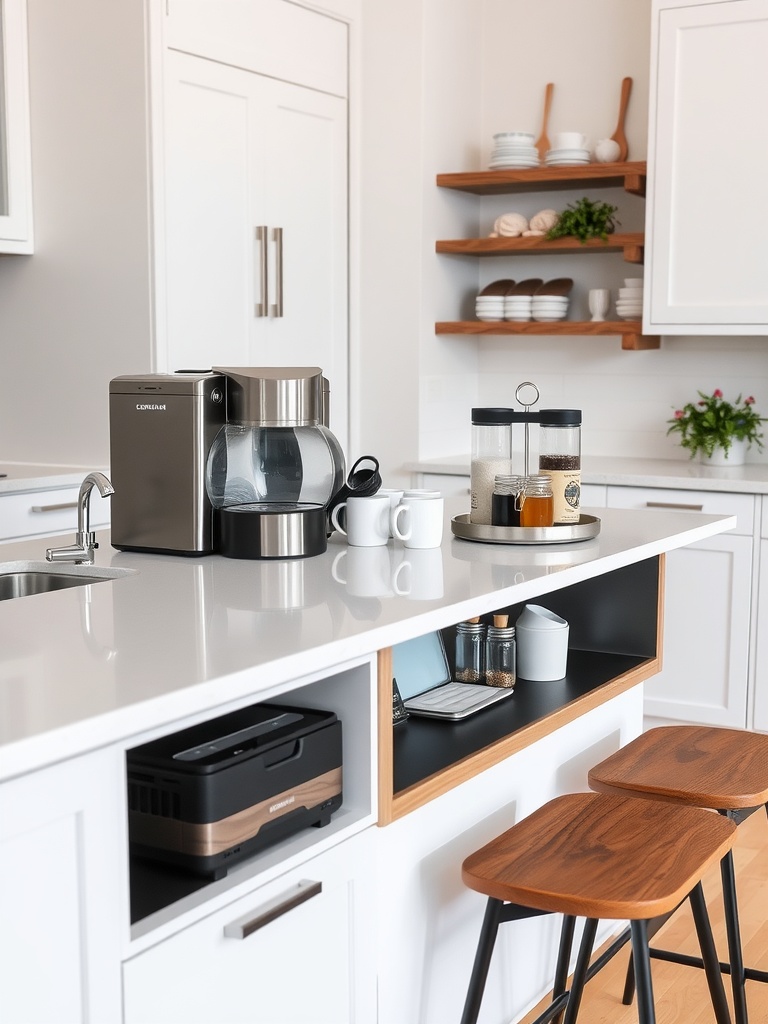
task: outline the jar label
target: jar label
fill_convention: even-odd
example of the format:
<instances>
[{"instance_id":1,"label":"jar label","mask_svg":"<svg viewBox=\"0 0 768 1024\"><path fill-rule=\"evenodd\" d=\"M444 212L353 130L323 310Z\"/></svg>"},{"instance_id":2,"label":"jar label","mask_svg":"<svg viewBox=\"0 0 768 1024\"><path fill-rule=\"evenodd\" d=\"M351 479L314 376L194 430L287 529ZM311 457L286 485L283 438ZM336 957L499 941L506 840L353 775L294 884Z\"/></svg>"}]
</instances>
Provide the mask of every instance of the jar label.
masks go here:
<instances>
[{"instance_id":1,"label":"jar label","mask_svg":"<svg viewBox=\"0 0 768 1024\"><path fill-rule=\"evenodd\" d=\"M580 518L580 471L561 471L540 469L539 472L544 473L550 477L551 481L554 500L554 523L571 524L578 523Z\"/></svg>"}]
</instances>

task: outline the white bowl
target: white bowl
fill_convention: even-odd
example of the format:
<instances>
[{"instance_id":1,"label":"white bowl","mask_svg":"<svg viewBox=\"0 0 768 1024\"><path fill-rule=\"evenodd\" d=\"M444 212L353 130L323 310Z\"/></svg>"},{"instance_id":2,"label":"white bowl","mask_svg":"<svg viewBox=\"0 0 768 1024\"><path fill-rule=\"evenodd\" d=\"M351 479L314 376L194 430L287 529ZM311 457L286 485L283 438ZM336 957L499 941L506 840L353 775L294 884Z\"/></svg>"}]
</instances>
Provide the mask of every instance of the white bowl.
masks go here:
<instances>
[{"instance_id":1,"label":"white bowl","mask_svg":"<svg viewBox=\"0 0 768 1024\"><path fill-rule=\"evenodd\" d=\"M637 289L642 289L643 287L644 281L643 277L638 279L624 279L624 284L626 288Z\"/></svg>"},{"instance_id":2,"label":"white bowl","mask_svg":"<svg viewBox=\"0 0 768 1024\"><path fill-rule=\"evenodd\" d=\"M620 288L618 291L618 295L620 299L635 301L642 301L643 289L633 288Z\"/></svg>"},{"instance_id":3,"label":"white bowl","mask_svg":"<svg viewBox=\"0 0 768 1024\"><path fill-rule=\"evenodd\" d=\"M534 310L533 319L539 322L554 322L564 320L566 316L565 312L556 315L554 314L536 313Z\"/></svg>"},{"instance_id":4,"label":"white bowl","mask_svg":"<svg viewBox=\"0 0 768 1024\"><path fill-rule=\"evenodd\" d=\"M477 319L487 322L501 322L504 318L500 311L498 314L485 313L478 312L476 315Z\"/></svg>"},{"instance_id":5,"label":"white bowl","mask_svg":"<svg viewBox=\"0 0 768 1024\"><path fill-rule=\"evenodd\" d=\"M529 314L518 313L518 312L512 314L507 312L504 318L506 321L515 322L527 322L531 320L531 315Z\"/></svg>"},{"instance_id":6,"label":"white bowl","mask_svg":"<svg viewBox=\"0 0 768 1024\"><path fill-rule=\"evenodd\" d=\"M495 133L493 136L494 139L505 140L514 140L522 142L533 142L535 136L533 133L518 131L513 131L509 132L505 132Z\"/></svg>"}]
</instances>

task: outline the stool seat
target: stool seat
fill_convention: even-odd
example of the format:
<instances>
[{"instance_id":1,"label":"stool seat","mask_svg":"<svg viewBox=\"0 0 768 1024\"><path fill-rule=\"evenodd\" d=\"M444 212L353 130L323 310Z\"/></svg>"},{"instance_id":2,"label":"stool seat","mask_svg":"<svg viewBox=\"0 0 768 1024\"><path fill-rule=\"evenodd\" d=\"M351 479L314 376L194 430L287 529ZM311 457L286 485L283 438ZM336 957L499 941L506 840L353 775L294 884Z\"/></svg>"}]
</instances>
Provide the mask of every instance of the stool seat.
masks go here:
<instances>
[{"instance_id":1,"label":"stool seat","mask_svg":"<svg viewBox=\"0 0 768 1024\"><path fill-rule=\"evenodd\" d=\"M647 799L726 811L759 807L768 802L768 736L739 730L702 726L660 726L646 732L590 770L588 777L590 788L601 793L638 794Z\"/></svg>"},{"instance_id":2,"label":"stool seat","mask_svg":"<svg viewBox=\"0 0 768 1024\"><path fill-rule=\"evenodd\" d=\"M724 856L733 844L735 825L726 818L693 808L664 807L630 797L578 793L556 798L468 857L462 867L462 879L468 887L495 899L541 910L588 918L646 920L672 911L698 883L710 863Z\"/></svg>"}]
</instances>

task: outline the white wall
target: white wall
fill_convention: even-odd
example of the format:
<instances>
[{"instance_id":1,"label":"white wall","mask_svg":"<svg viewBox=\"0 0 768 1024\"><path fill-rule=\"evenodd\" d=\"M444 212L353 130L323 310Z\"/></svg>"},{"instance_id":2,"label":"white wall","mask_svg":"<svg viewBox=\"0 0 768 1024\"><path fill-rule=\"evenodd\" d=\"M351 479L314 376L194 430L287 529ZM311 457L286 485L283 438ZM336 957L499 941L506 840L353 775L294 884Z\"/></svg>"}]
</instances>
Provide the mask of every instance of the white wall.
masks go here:
<instances>
[{"instance_id":1,"label":"white wall","mask_svg":"<svg viewBox=\"0 0 768 1024\"><path fill-rule=\"evenodd\" d=\"M108 381L119 373L149 369L151 341L143 4L142 0L107 3L100 0L29 0L29 52L35 234L35 254L0 258L0 451L5 459L93 466L108 464Z\"/></svg>"}]
</instances>

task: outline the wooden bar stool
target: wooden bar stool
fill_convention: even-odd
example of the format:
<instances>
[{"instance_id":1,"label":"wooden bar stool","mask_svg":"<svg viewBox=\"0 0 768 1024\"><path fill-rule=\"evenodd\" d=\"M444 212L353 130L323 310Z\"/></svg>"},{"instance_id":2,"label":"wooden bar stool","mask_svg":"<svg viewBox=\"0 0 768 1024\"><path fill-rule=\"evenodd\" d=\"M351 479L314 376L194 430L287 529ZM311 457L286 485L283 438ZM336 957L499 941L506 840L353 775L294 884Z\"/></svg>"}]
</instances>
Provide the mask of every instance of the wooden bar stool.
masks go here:
<instances>
[{"instance_id":1,"label":"wooden bar stool","mask_svg":"<svg viewBox=\"0 0 768 1024\"><path fill-rule=\"evenodd\" d=\"M711 862L724 856L733 843L736 826L732 821L700 809L664 807L628 797L583 793L556 798L468 857L461 868L465 885L489 897L465 1004L461 1024L476 1024L499 924L552 912L565 915L551 1003L535 1024L543 1024L565 1013L565 1024L574 1024L586 982L627 940L624 935L590 967L592 948L599 919L629 919L641 1024L656 1024L646 929L647 921L674 909L689 897L718 1024L729 1024L730 1018L700 879ZM565 990L576 916L587 918L570 991Z\"/></svg>"},{"instance_id":2,"label":"wooden bar stool","mask_svg":"<svg viewBox=\"0 0 768 1024\"><path fill-rule=\"evenodd\" d=\"M649 730L589 771L589 786L599 792L638 797L680 807L689 806L713 809L738 824L762 805L768 814L768 736L745 731L703 726L664 726ZM747 979L768 982L768 972L745 968L742 953L732 853L730 849L720 861L729 956L729 964L721 964L721 970L731 975L736 1024L748 1024L745 985ZM701 960L664 950L651 949L650 956L692 966L702 967ZM632 978L628 975L623 1002L631 1003L633 989ZM668 915L649 926L649 935L653 935L667 919Z\"/></svg>"}]
</instances>

